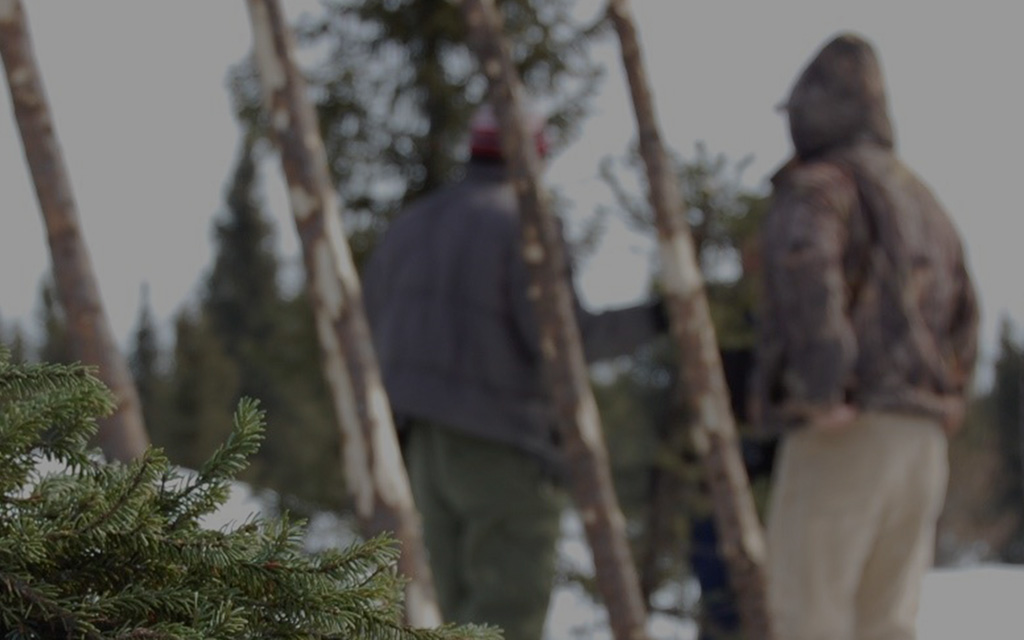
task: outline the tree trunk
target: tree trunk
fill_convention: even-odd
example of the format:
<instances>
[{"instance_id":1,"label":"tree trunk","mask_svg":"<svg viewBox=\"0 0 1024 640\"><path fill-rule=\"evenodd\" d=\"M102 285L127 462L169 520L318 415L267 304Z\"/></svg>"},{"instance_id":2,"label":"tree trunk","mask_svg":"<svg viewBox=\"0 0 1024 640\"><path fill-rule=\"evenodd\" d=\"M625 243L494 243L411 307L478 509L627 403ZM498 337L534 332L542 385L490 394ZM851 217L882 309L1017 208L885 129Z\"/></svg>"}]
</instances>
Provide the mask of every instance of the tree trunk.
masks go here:
<instances>
[{"instance_id":1,"label":"tree trunk","mask_svg":"<svg viewBox=\"0 0 1024 640\"><path fill-rule=\"evenodd\" d=\"M99 420L97 443L108 459L128 461L141 455L149 444L138 396L126 359L117 346L105 312L87 248L81 232L79 218L70 183L33 50L25 13L20 0L0 0L0 50L11 94L14 112L45 225L58 297L67 317L68 334L75 357L85 364L95 367L97 376L114 394L117 406L111 415Z\"/></svg>"},{"instance_id":2,"label":"tree trunk","mask_svg":"<svg viewBox=\"0 0 1024 640\"><path fill-rule=\"evenodd\" d=\"M302 248L326 375L342 436L346 480L354 501L362 533L367 537L392 531L403 545L398 568L410 580L406 590L406 617L411 626L433 627L441 623L431 573L426 561L419 520L395 433L392 415L381 379L362 300L361 287L342 226L341 209L330 179L326 156L313 109L306 96L305 84L295 63L293 41L278 0L247 0L254 36L255 57L264 93L265 109L280 154L291 207Z\"/></svg>"},{"instance_id":3,"label":"tree trunk","mask_svg":"<svg viewBox=\"0 0 1024 640\"><path fill-rule=\"evenodd\" d=\"M620 640L638 640L646 637L646 612L625 531L625 522L614 491L600 419L592 391L569 286L564 277L565 256L556 221L539 186L539 160L521 108L522 87L514 69L503 35L502 17L492 0L461 0L471 44L489 81L494 106L502 128L502 143L519 200L522 250L530 278L529 294L537 311L544 368L564 437L564 446L570 473L570 487L585 528L595 562L597 584L607 608L614 637Z\"/></svg>"},{"instance_id":4,"label":"tree trunk","mask_svg":"<svg viewBox=\"0 0 1024 640\"><path fill-rule=\"evenodd\" d=\"M685 204L669 165L661 139L640 47L628 0L610 0L608 12L618 34L638 125L640 149L647 171L650 201L655 213L662 262L663 286L671 318L671 331L680 353L680 389L694 417L693 428L697 453L702 458L714 505L715 521L720 533L721 552L728 564L747 638L771 639L763 571L765 547L762 527L755 509L748 478L742 460L719 351L692 239L683 214Z\"/></svg>"}]
</instances>

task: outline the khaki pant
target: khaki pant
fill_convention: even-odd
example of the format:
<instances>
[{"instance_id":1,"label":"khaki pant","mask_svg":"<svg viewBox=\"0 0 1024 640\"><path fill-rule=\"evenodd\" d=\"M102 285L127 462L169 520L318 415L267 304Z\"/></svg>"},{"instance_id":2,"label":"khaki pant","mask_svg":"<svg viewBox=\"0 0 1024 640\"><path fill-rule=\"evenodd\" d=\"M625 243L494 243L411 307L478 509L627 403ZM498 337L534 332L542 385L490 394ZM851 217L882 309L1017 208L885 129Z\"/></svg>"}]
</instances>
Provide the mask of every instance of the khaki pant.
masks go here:
<instances>
[{"instance_id":1,"label":"khaki pant","mask_svg":"<svg viewBox=\"0 0 1024 640\"><path fill-rule=\"evenodd\" d=\"M556 544L560 531L560 517L568 496L545 475L538 461L515 448L465 435L447 428L419 421L410 426L405 452L415 502L422 516L424 535L442 613L448 623L485 623L502 627L505 640L541 640L556 569Z\"/></svg>"},{"instance_id":2,"label":"khaki pant","mask_svg":"<svg viewBox=\"0 0 1024 640\"><path fill-rule=\"evenodd\" d=\"M821 433L808 428L786 435L777 461L768 516L768 599L777 639L783 640L914 640L921 581L932 562L936 524L944 502L948 473L947 440L938 424L925 418L885 413L866 413L841 433Z\"/></svg>"}]
</instances>

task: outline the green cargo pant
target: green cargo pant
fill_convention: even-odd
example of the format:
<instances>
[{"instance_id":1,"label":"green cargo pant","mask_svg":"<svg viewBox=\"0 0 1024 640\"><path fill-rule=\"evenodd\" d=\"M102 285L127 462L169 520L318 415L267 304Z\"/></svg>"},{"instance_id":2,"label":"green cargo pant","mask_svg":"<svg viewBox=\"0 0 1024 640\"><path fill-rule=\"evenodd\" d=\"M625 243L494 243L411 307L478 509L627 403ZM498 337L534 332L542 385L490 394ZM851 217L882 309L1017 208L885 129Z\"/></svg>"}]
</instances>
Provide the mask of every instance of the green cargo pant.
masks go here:
<instances>
[{"instance_id":1,"label":"green cargo pant","mask_svg":"<svg viewBox=\"0 0 1024 640\"><path fill-rule=\"evenodd\" d=\"M556 544L559 533L560 514L566 501L565 494L543 472L537 460L511 447L462 434L454 430L419 421L409 426L405 452L414 498L423 520L424 538L445 622L493 624L504 629L506 640L541 640L554 577Z\"/></svg>"}]
</instances>

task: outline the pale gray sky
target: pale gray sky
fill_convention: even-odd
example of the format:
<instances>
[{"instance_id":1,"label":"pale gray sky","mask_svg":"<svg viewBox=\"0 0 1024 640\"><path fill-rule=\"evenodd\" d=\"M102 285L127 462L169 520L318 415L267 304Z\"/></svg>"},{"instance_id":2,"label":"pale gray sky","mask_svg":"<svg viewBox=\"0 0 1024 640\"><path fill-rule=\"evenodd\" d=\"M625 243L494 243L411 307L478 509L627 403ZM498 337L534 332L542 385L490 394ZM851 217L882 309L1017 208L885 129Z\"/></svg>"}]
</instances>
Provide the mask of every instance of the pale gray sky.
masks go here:
<instances>
[{"instance_id":1,"label":"pale gray sky","mask_svg":"<svg viewBox=\"0 0 1024 640\"><path fill-rule=\"evenodd\" d=\"M748 155L755 159L744 175L752 186L760 185L790 151L784 120L772 108L786 93L797 72L824 41L839 30L856 30L876 44L886 75L900 152L934 189L962 232L983 303L985 356L990 356L996 324L1003 314L1024 326L1024 305L1018 281L1024 265L1023 226L1016 214L1024 148L1023 103L1018 67L1024 53L1013 3L985 0L970 3L896 2L825 2L725 3L709 1L635 0L634 5L667 144L689 157L698 141L736 161ZM141 283L148 283L157 318L167 321L195 289L211 259L211 217L222 208L223 186L235 153L237 134L224 84L227 68L245 55L252 41L243 0L196 1L95 0L87 3L25 1L37 55L105 303L116 335L126 342L135 321ZM30 325L48 256L40 219L4 84L0 109L0 317ZM609 72L583 138L556 160L546 178L578 200L574 215L583 217L611 197L596 176L600 157L623 152L635 131L614 39L598 53ZM630 302L642 296L654 250L646 240L614 227L578 278L583 299L594 306ZM267 194L276 219L281 253L294 257L298 248L275 165L267 168ZM291 18L314 2L288 0ZM603 2L580 0L581 8L599 10Z\"/></svg>"}]
</instances>

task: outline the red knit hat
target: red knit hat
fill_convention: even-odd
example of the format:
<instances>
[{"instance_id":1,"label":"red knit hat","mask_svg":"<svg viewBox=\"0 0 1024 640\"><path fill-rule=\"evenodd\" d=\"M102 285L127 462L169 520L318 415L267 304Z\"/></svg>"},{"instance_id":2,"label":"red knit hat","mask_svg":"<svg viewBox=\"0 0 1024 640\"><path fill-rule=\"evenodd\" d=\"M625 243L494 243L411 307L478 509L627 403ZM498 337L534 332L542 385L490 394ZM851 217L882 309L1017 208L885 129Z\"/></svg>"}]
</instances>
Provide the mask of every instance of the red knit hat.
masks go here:
<instances>
[{"instance_id":1,"label":"red knit hat","mask_svg":"<svg viewBox=\"0 0 1024 640\"><path fill-rule=\"evenodd\" d=\"M472 158L503 159L500 125L490 104L486 103L479 107L472 117L470 124L470 150ZM527 116L529 126L532 129L537 153L542 158L546 157L548 148L545 130L545 120L530 111Z\"/></svg>"}]
</instances>

